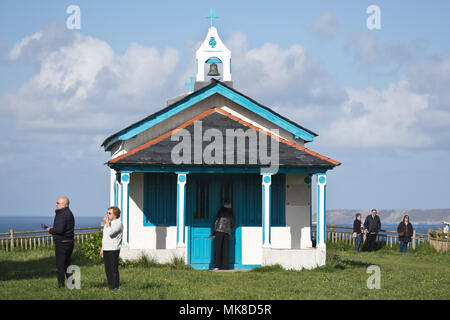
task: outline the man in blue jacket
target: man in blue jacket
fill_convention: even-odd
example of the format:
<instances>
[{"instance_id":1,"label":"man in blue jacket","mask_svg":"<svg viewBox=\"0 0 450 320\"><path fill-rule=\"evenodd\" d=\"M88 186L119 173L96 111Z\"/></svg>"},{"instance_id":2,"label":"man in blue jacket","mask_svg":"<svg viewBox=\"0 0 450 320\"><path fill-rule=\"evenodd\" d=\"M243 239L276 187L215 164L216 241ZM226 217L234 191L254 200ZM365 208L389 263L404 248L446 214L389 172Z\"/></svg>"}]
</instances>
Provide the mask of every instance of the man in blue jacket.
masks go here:
<instances>
[{"instance_id":1,"label":"man in blue jacket","mask_svg":"<svg viewBox=\"0 0 450 320\"><path fill-rule=\"evenodd\" d=\"M70 276L70 274L66 274L66 270L70 264L71 257L74 246L74 217L69 207L69 199L63 196L58 198L56 205L55 215L53 227L45 229L53 236L55 247L55 252L56 264L58 275L57 277L58 281L58 287L65 287L65 278Z\"/></svg>"}]
</instances>

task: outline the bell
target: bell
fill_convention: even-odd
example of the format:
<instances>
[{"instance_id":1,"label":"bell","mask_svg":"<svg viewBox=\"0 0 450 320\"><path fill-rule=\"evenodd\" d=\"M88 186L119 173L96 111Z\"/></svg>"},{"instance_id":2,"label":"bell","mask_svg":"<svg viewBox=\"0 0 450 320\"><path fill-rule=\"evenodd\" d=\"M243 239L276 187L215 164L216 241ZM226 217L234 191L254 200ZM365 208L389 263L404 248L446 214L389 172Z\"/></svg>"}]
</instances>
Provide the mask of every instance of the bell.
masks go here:
<instances>
[{"instance_id":1,"label":"bell","mask_svg":"<svg viewBox=\"0 0 450 320\"><path fill-rule=\"evenodd\" d=\"M210 65L210 69L208 73L208 76L220 76L220 73L218 71L218 67L216 63L211 63Z\"/></svg>"}]
</instances>

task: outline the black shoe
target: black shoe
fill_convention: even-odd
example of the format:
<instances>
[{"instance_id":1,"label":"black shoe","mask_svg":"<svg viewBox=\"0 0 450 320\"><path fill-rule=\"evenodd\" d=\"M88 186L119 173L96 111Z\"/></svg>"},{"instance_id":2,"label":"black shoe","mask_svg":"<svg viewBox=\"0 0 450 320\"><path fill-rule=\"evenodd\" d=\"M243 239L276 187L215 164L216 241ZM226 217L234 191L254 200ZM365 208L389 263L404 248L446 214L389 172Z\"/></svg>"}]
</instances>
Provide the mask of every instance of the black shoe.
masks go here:
<instances>
[{"instance_id":1,"label":"black shoe","mask_svg":"<svg viewBox=\"0 0 450 320\"><path fill-rule=\"evenodd\" d=\"M64 288L65 286L65 284L63 283L58 283L58 288Z\"/></svg>"}]
</instances>

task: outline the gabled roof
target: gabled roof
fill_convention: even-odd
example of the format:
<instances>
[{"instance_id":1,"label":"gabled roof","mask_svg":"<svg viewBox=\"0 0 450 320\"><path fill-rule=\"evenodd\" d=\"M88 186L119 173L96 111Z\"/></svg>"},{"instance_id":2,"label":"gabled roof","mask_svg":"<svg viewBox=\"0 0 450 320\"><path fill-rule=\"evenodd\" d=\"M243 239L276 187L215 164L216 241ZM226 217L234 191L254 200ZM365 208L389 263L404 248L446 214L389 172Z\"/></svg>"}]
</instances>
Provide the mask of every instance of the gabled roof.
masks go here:
<instances>
[{"instance_id":1,"label":"gabled roof","mask_svg":"<svg viewBox=\"0 0 450 320\"><path fill-rule=\"evenodd\" d=\"M180 100L175 102L151 115L135 123L105 139L102 145L106 150L114 143L121 140L127 140L163 121L183 110L199 102L212 95L217 93L254 112L274 123L280 127L292 133L296 138L300 138L306 142L312 141L317 134L282 116L271 109L261 104L230 87L218 80L212 79L210 84L195 91Z\"/></svg>"},{"instance_id":2,"label":"gabled roof","mask_svg":"<svg viewBox=\"0 0 450 320\"><path fill-rule=\"evenodd\" d=\"M171 136L179 130L184 129L188 130L193 138L194 134L194 121L202 120L202 132L212 128L222 131L222 136L226 137L226 129L242 129L245 131L250 128L263 133L270 137L279 141L279 166L306 167L321 167L329 169L339 165L339 162L319 154L293 142L287 140L249 123L220 108L211 108L176 128L124 154L112 159L107 164L111 166L124 165L173 165L171 157L171 152L178 143L178 139L173 141L171 140ZM249 153L258 154L260 145L246 147L245 154L246 162L249 158ZM223 151L227 150L226 139L223 139ZM234 153L235 159L237 154L237 143L234 146ZM268 142L267 147L268 153L271 153L270 147L272 143ZM210 143L203 141L202 150ZM199 165L209 165L204 162L202 156L202 163ZM268 164L262 164L258 163L259 166L265 166Z\"/></svg>"}]
</instances>

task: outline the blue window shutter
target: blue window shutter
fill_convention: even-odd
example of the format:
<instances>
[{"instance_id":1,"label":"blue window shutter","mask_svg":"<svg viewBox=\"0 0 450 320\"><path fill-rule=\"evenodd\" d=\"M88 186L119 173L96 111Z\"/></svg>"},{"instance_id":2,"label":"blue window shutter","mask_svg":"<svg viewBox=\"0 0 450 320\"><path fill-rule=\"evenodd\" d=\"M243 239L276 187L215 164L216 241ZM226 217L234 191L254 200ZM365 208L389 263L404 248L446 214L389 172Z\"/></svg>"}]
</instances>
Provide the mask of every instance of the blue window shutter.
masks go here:
<instances>
[{"instance_id":1,"label":"blue window shutter","mask_svg":"<svg viewBox=\"0 0 450 320\"><path fill-rule=\"evenodd\" d=\"M177 176L173 173L145 173L144 180L144 226L175 226L176 224L177 185Z\"/></svg>"},{"instance_id":2,"label":"blue window shutter","mask_svg":"<svg viewBox=\"0 0 450 320\"><path fill-rule=\"evenodd\" d=\"M277 174L272 176L271 191L271 226L286 226L285 215L285 188L286 180L285 174Z\"/></svg>"}]
</instances>

